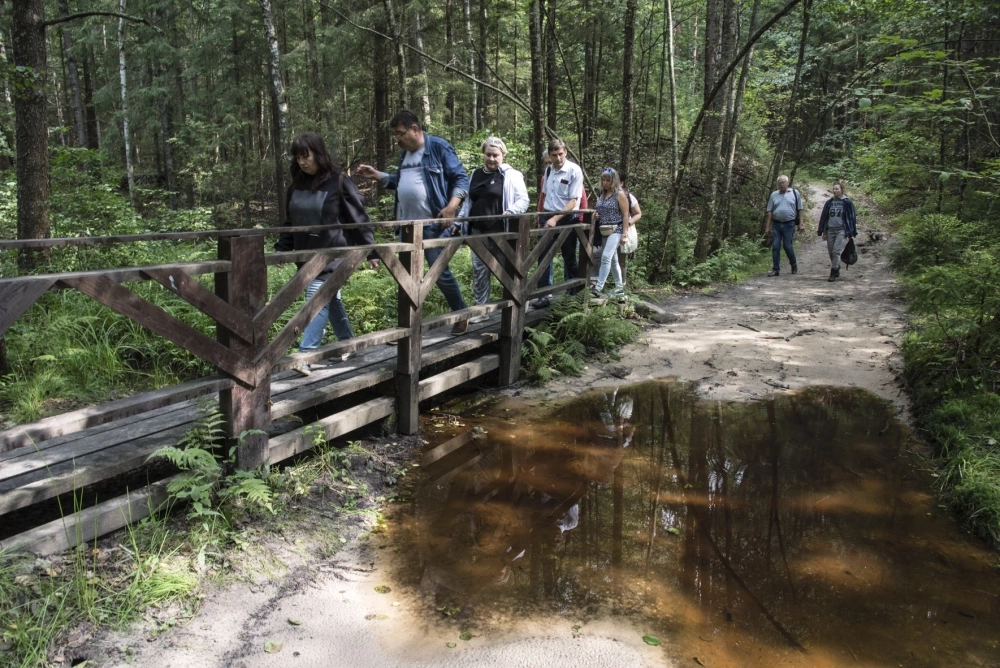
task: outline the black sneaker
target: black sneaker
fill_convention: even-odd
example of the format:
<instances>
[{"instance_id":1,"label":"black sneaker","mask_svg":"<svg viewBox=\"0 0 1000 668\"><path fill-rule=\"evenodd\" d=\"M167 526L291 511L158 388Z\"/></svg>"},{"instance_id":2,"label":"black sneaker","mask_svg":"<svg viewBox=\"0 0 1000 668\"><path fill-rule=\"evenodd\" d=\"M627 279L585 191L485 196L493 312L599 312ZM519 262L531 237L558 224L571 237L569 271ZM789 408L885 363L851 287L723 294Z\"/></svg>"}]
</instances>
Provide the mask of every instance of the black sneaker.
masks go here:
<instances>
[{"instance_id":1,"label":"black sneaker","mask_svg":"<svg viewBox=\"0 0 1000 668\"><path fill-rule=\"evenodd\" d=\"M838 275L838 271L835 269L831 269L830 275L828 279L828 282L833 282L837 279Z\"/></svg>"},{"instance_id":2,"label":"black sneaker","mask_svg":"<svg viewBox=\"0 0 1000 668\"><path fill-rule=\"evenodd\" d=\"M791 274L793 275L795 275L799 272L798 271L797 265L793 265L791 268Z\"/></svg>"},{"instance_id":3,"label":"black sneaker","mask_svg":"<svg viewBox=\"0 0 1000 668\"><path fill-rule=\"evenodd\" d=\"M780 275L780 271L778 270L772 270L767 273L768 278L769 277L776 277Z\"/></svg>"}]
</instances>

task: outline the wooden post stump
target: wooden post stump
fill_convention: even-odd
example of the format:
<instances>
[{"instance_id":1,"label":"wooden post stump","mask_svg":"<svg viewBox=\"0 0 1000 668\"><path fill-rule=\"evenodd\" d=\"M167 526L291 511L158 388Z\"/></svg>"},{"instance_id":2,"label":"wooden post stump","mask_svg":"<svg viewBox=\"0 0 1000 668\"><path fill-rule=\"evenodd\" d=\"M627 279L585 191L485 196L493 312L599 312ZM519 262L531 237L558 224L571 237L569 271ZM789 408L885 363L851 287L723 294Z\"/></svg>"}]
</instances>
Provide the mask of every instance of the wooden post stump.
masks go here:
<instances>
[{"instance_id":1,"label":"wooden post stump","mask_svg":"<svg viewBox=\"0 0 1000 668\"><path fill-rule=\"evenodd\" d=\"M409 330L407 337L399 340L397 346L396 392L397 400L398 431L402 434L415 434L419 428L419 388L422 340L422 299L418 298L423 289L416 289L417 297L415 302L402 287L397 287L398 326ZM419 286L423 279L424 254L422 245L423 227L419 224L412 224L402 228L401 242L414 244L414 251L400 253L400 261L408 270L411 277Z\"/></svg>"},{"instance_id":2,"label":"wooden post stump","mask_svg":"<svg viewBox=\"0 0 1000 668\"><path fill-rule=\"evenodd\" d=\"M516 294L505 288L504 298L512 301L514 305L503 308L500 331L500 342L501 348L499 385L504 386L514 384L519 378L523 343L524 321L528 303L527 277L530 267L526 266L530 239L529 232L534 221L529 218L521 218L516 221L518 235L518 239L500 243L508 243L512 246L520 267L515 267L508 259L506 263L506 273L513 278Z\"/></svg>"},{"instance_id":3,"label":"wooden post stump","mask_svg":"<svg viewBox=\"0 0 1000 668\"><path fill-rule=\"evenodd\" d=\"M260 378L256 385L237 380L231 389L220 391L220 408L225 418L230 445L237 444L237 466L244 470L256 469L268 460L268 438L267 433L248 435L238 445L239 435L249 430L267 431L270 426L270 374L256 374ZM264 237L260 235L234 237L223 237L218 240L218 259L231 261L230 273L216 273L216 293L246 317L251 324L253 316L265 306L267 299L267 273L264 258ZM221 325L217 326L217 340L242 357L247 368L252 368L253 362L267 347L267 330L254 331L251 342L244 341Z\"/></svg>"}]
</instances>

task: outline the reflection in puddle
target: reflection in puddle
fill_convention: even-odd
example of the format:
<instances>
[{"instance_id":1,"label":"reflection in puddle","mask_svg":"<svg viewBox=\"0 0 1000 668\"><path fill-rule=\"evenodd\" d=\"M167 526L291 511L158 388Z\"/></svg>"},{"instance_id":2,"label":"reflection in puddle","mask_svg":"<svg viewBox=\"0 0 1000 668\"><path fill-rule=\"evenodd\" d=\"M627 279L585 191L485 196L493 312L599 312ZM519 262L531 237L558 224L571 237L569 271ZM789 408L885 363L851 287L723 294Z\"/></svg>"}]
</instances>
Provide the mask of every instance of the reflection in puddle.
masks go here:
<instances>
[{"instance_id":1,"label":"reflection in puddle","mask_svg":"<svg viewBox=\"0 0 1000 668\"><path fill-rule=\"evenodd\" d=\"M443 433L425 454L413 504L395 519L392 537L408 560L400 568L401 580L421 589L436 610L483 626L541 611L565 614L568 626L606 615L623 615L669 643L668 653L715 666L1000 665L1000 575L993 566L997 557L961 534L914 472L917 459L906 450L908 435L883 402L863 392L822 388L748 405L698 400L680 383L656 382L589 393L545 415L530 416L497 406L492 415L464 420L477 428L450 438Z\"/></svg>"}]
</instances>

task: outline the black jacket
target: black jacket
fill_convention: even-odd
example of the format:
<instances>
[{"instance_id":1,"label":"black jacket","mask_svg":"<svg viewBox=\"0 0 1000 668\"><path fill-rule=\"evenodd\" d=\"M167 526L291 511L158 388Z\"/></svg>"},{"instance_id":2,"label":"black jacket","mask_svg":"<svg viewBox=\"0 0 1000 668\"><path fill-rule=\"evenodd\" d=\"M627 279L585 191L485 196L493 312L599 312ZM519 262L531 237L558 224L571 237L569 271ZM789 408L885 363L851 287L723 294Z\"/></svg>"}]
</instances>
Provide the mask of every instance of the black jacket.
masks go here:
<instances>
[{"instance_id":1,"label":"black jacket","mask_svg":"<svg viewBox=\"0 0 1000 668\"><path fill-rule=\"evenodd\" d=\"M297 189L293 186L288 189L286 196L286 207L288 214L283 226L319 226L370 223L364 204L364 199L354 182L348 177L336 174L313 191L311 178L307 180ZM290 232L279 235L274 247L276 251L305 250L375 244L372 227L346 229L333 228L308 232ZM324 279L332 271L335 260L331 261L317 278ZM379 256L373 251L368 257L372 259Z\"/></svg>"}]
</instances>

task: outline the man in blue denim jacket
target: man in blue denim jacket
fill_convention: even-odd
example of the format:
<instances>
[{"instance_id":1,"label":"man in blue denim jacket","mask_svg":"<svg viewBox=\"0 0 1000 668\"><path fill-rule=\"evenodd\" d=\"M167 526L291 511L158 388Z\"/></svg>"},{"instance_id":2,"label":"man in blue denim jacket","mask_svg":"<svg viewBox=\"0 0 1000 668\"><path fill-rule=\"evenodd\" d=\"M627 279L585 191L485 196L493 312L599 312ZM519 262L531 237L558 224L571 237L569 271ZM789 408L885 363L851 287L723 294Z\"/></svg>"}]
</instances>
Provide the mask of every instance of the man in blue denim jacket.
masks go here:
<instances>
[{"instance_id":1,"label":"man in blue denim jacket","mask_svg":"<svg viewBox=\"0 0 1000 668\"><path fill-rule=\"evenodd\" d=\"M452 221L468 193L469 179L453 148L446 140L423 132L419 120L412 111L404 110L395 115L390 122L393 136L402 150L398 174L384 173L368 165L360 165L356 172L361 176L379 180L382 187L396 191L395 220L427 220L438 217L442 222L424 224L423 239L446 238L458 233L458 227ZM436 282L454 312L467 307L462 297L459 284L447 267ZM444 250L440 248L426 248L424 254L431 266ZM466 331L468 321L461 321L453 326L452 335L459 335Z\"/></svg>"}]
</instances>

